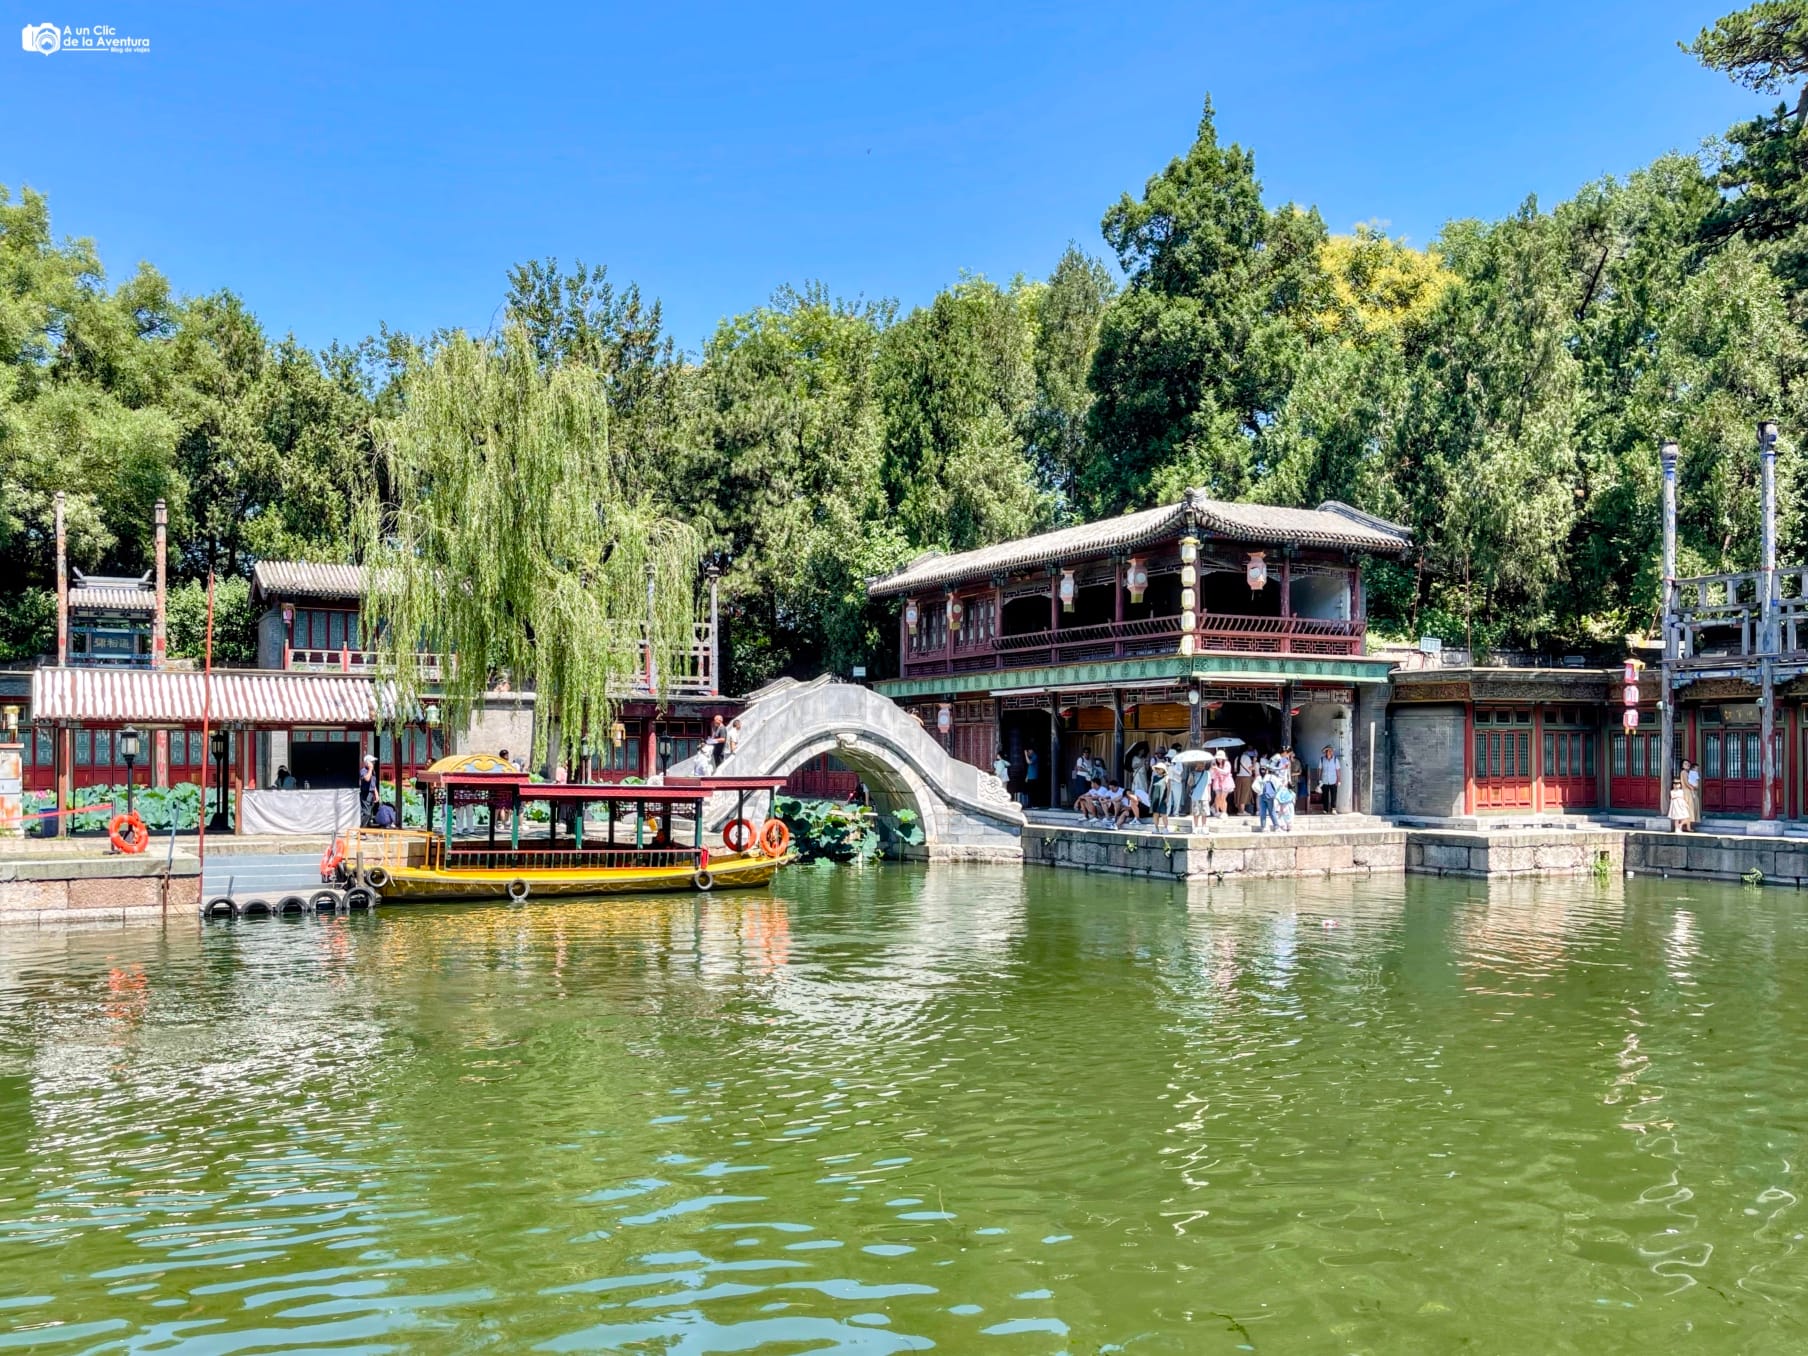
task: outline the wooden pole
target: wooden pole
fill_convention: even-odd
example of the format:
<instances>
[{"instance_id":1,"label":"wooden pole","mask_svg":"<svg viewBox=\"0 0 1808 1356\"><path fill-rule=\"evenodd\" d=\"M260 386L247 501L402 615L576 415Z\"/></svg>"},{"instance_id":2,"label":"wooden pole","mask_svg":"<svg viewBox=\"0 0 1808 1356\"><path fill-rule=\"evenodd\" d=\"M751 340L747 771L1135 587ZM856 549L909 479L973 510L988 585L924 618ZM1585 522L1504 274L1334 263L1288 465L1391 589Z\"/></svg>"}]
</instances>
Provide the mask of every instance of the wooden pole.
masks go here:
<instances>
[{"instance_id":1,"label":"wooden pole","mask_svg":"<svg viewBox=\"0 0 1808 1356\"><path fill-rule=\"evenodd\" d=\"M1675 764L1675 722L1673 673L1677 647L1676 529L1678 444L1668 439L1660 449L1662 476L1662 550L1660 596L1660 624L1659 707L1660 721L1658 791L1658 810L1663 811L1668 795L1670 770Z\"/></svg>"},{"instance_id":2,"label":"wooden pole","mask_svg":"<svg viewBox=\"0 0 1808 1356\"><path fill-rule=\"evenodd\" d=\"M211 665L214 617L214 576L210 569L207 586L204 650L203 704L202 717L202 760L197 832L197 852L200 871L204 879L207 814L207 790L209 766L212 760L210 736L211 732Z\"/></svg>"}]
</instances>

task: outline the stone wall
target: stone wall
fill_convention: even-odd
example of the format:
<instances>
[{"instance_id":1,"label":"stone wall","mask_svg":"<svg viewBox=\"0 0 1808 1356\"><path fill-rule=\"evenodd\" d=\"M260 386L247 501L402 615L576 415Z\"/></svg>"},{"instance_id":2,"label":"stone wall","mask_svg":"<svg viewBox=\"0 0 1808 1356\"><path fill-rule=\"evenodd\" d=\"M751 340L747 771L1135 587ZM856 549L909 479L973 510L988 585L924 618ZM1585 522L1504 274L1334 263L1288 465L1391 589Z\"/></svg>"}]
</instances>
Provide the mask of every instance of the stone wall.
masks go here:
<instances>
[{"instance_id":1,"label":"stone wall","mask_svg":"<svg viewBox=\"0 0 1808 1356\"><path fill-rule=\"evenodd\" d=\"M1462 705L1429 704L1425 705L1395 704L1389 711L1390 728L1388 742L1391 803L1379 811L1414 817L1452 817L1464 814L1465 717Z\"/></svg>"},{"instance_id":2,"label":"stone wall","mask_svg":"<svg viewBox=\"0 0 1808 1356\"><path fill-rule=\"evenodd\" d=\"M1619 877L1626 865L1626 835L1612 831L1592 832L1558 829L1549 831L1488 833L1441 830L1407 830L1405 870L1410 873L1480 877L1531 877L1583 875L1602 870Z\"/></svg>"},{"instance_id":3,"label":"stone wall","mask_svg":"<svg viewBox=\"0 0 1808 1356\"><path fill-rule=\"evenodd\" d=\"M165 889L164 862L133 858L49 859L0 862L0 926L30 923L85 921L118 921L129 918L194 915L200 908L201 883L197 864L176 862Z\"/></svg>"},{"instance_id":4,"label":"stone wall","mask_svg":"<svg viewBox=\"0 0 1808 1356\"><path fill-rule=\"evenodd\" d=\"M1405 869L1407 831L1392 829L1359 830L1333 834L1272 834L1234 833L1194 836L1029 825L1024 831L1023 860L1028 864L1161 879L1204 880L1232 877L1289 877L1331 875L1398 874Z\"/></svg>"},{"instance_id":5,"label":"stone wall","mask_svg":"<svg viewBox=\"0 0 1808 1356\"><path fill-rule=\"evenodd\" d=\"M1766 883L1808 887L1808 842L1783 838L1634 831L1626 835L1625 867L1631 873L1736 881L1757 870Z\"/></svg>"}]
</instances>

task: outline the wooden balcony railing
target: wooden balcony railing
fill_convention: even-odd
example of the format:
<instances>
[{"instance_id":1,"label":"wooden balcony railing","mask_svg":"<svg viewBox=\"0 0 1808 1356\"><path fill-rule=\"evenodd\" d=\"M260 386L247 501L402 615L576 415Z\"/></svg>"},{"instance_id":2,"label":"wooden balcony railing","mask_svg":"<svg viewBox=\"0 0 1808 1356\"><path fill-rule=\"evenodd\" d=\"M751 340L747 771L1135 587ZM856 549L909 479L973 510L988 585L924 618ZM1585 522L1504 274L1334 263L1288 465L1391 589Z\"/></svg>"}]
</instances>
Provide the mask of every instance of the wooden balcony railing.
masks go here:
<instances>
[{"instance_id":1,"label":"wooden balcony railing","mask_svg":"<svg viewBox=\"0 0 1808 1356\"><path fill-rule=\"evenodd\" d=\"M1675 609L1676 643L1681 659L1745 657L1768 653L1795 654L1808 648L1808 567L1789 567L1776 570L1777 592L1774 614L1777 632L1775 648L1765 646L1763 635L1762 573L1751 571L1681 578L1675 584Z\"/></svg>"},{"instance_id":2,"label":"wooden balcony railing","mask_svg":"<svg viewBox=\"0 0 1808 1356\"><path fill-rule=\"evenodd\" d=\"M1178 652L1181 633L1179 617L1168 616L995 637L951 650L912 651L905 656L903 677L921 677L1171 654ZM1361 620L1202 614L1194 634L1197 652L1280 653L1323 655L1358 655L1363 653L1366 624Z\"/></svg>"},{"instance_id":3,"label":"wooden balcony railing","mask_svg":"<svg viewBox=\"0 0 1808 1356\"><path fill-rule=\"evenodd\" d=\"M285 646L284 669L295 672L344 673L366 676L376 671L378 664L377 651L351 648L310 648ZM443 661L440 655L427 652L416 653L415 659L422 675L430 680L441 678Z\"/></svg>"}]
</instances>

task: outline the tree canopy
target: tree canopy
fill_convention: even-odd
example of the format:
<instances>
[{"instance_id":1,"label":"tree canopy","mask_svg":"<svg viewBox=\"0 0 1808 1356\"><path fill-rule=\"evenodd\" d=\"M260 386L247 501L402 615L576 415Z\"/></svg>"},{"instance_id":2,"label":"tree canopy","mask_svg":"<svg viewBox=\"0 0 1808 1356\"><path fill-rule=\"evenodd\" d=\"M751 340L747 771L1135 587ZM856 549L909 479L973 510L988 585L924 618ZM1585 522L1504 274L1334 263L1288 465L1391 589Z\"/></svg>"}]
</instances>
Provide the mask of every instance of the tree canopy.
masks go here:
<instances>
[{"instance_id":1,"label":"tree canopy","mask_svg":"<svg viewBox=\"0 0 1808 1356\"><path fill-rule=\"evenodd\" d=\"M913 307L806 282L733 312L691 353L670 333L658 302L595 263L529 260L507 272L493 335L375 333L317 353L274 333L232 292L183 297L149 265L112 280L93 242L56 236L41 194L0 192L0 659L27 659L50 648L51 496L66 489L72 559L79 568L129 574L149 567L152 502L169 501L176 582L243 578L267 557L361 559L378 568L395 640L432 633L461 654L456 701L504 669L557 691L563 729L600 718L646 623L645 571L662 578L656 645L675 645L697 604L700 561L720 568L727 690L742 692L780 675L887 665L896 630L865 598L865 580L925 550L969 548L1063 523L1145 507L1189 487L1284 505L1338 498L1412 527L1415 558L1369 571L1373 628L1499 645L1610 649L1651 622L1657 595L1657 443L1675 436L1683 447L1680 550L1686 570L1742 569L1757 556L1755 421L1780 421L1784 554L1808 559L1799 440L1808 405L1808 0L1767 0L1707 24L1685 50L1776 106L1758 108L1698 155L1670 155L1495 221L1455 220L1421 243L1367 223L1332 232L1312 207L1265 200L1252 151L1222 138L1210 99L1182 152L1102 212L1102 260L1076 244L1020 277L962 276ZM222 589L232 636L248 637L243 594Z\"/></svg>"}]
</instances>

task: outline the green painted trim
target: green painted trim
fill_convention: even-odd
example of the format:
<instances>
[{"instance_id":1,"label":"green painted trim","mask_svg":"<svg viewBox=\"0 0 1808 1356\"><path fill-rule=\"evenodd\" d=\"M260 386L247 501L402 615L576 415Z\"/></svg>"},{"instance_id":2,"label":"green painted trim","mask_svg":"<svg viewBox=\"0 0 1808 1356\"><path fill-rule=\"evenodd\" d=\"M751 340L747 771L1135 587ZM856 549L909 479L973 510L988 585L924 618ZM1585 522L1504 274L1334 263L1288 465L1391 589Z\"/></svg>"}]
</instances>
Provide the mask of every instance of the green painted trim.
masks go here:
<instances>
[{"instance_id":1,"label":"green painted trim","mask_svg":"<svg viewBox=\"0 0 1808 1356\"><path fill-rule=\"evenodd\" d=\"M1278 656L1235 656L1213 654L1185 658L1177 655L1083 663L1012 670L965 673L922 678L882 680L873 684L875 690L890 698L983 692L1005 693L1017 688L1086 686L1142 683L1163 680L1295 682L1324 682L1354 684L1386 684L1394 661L1385 658Z\"/></svg>"}]
</instances>

